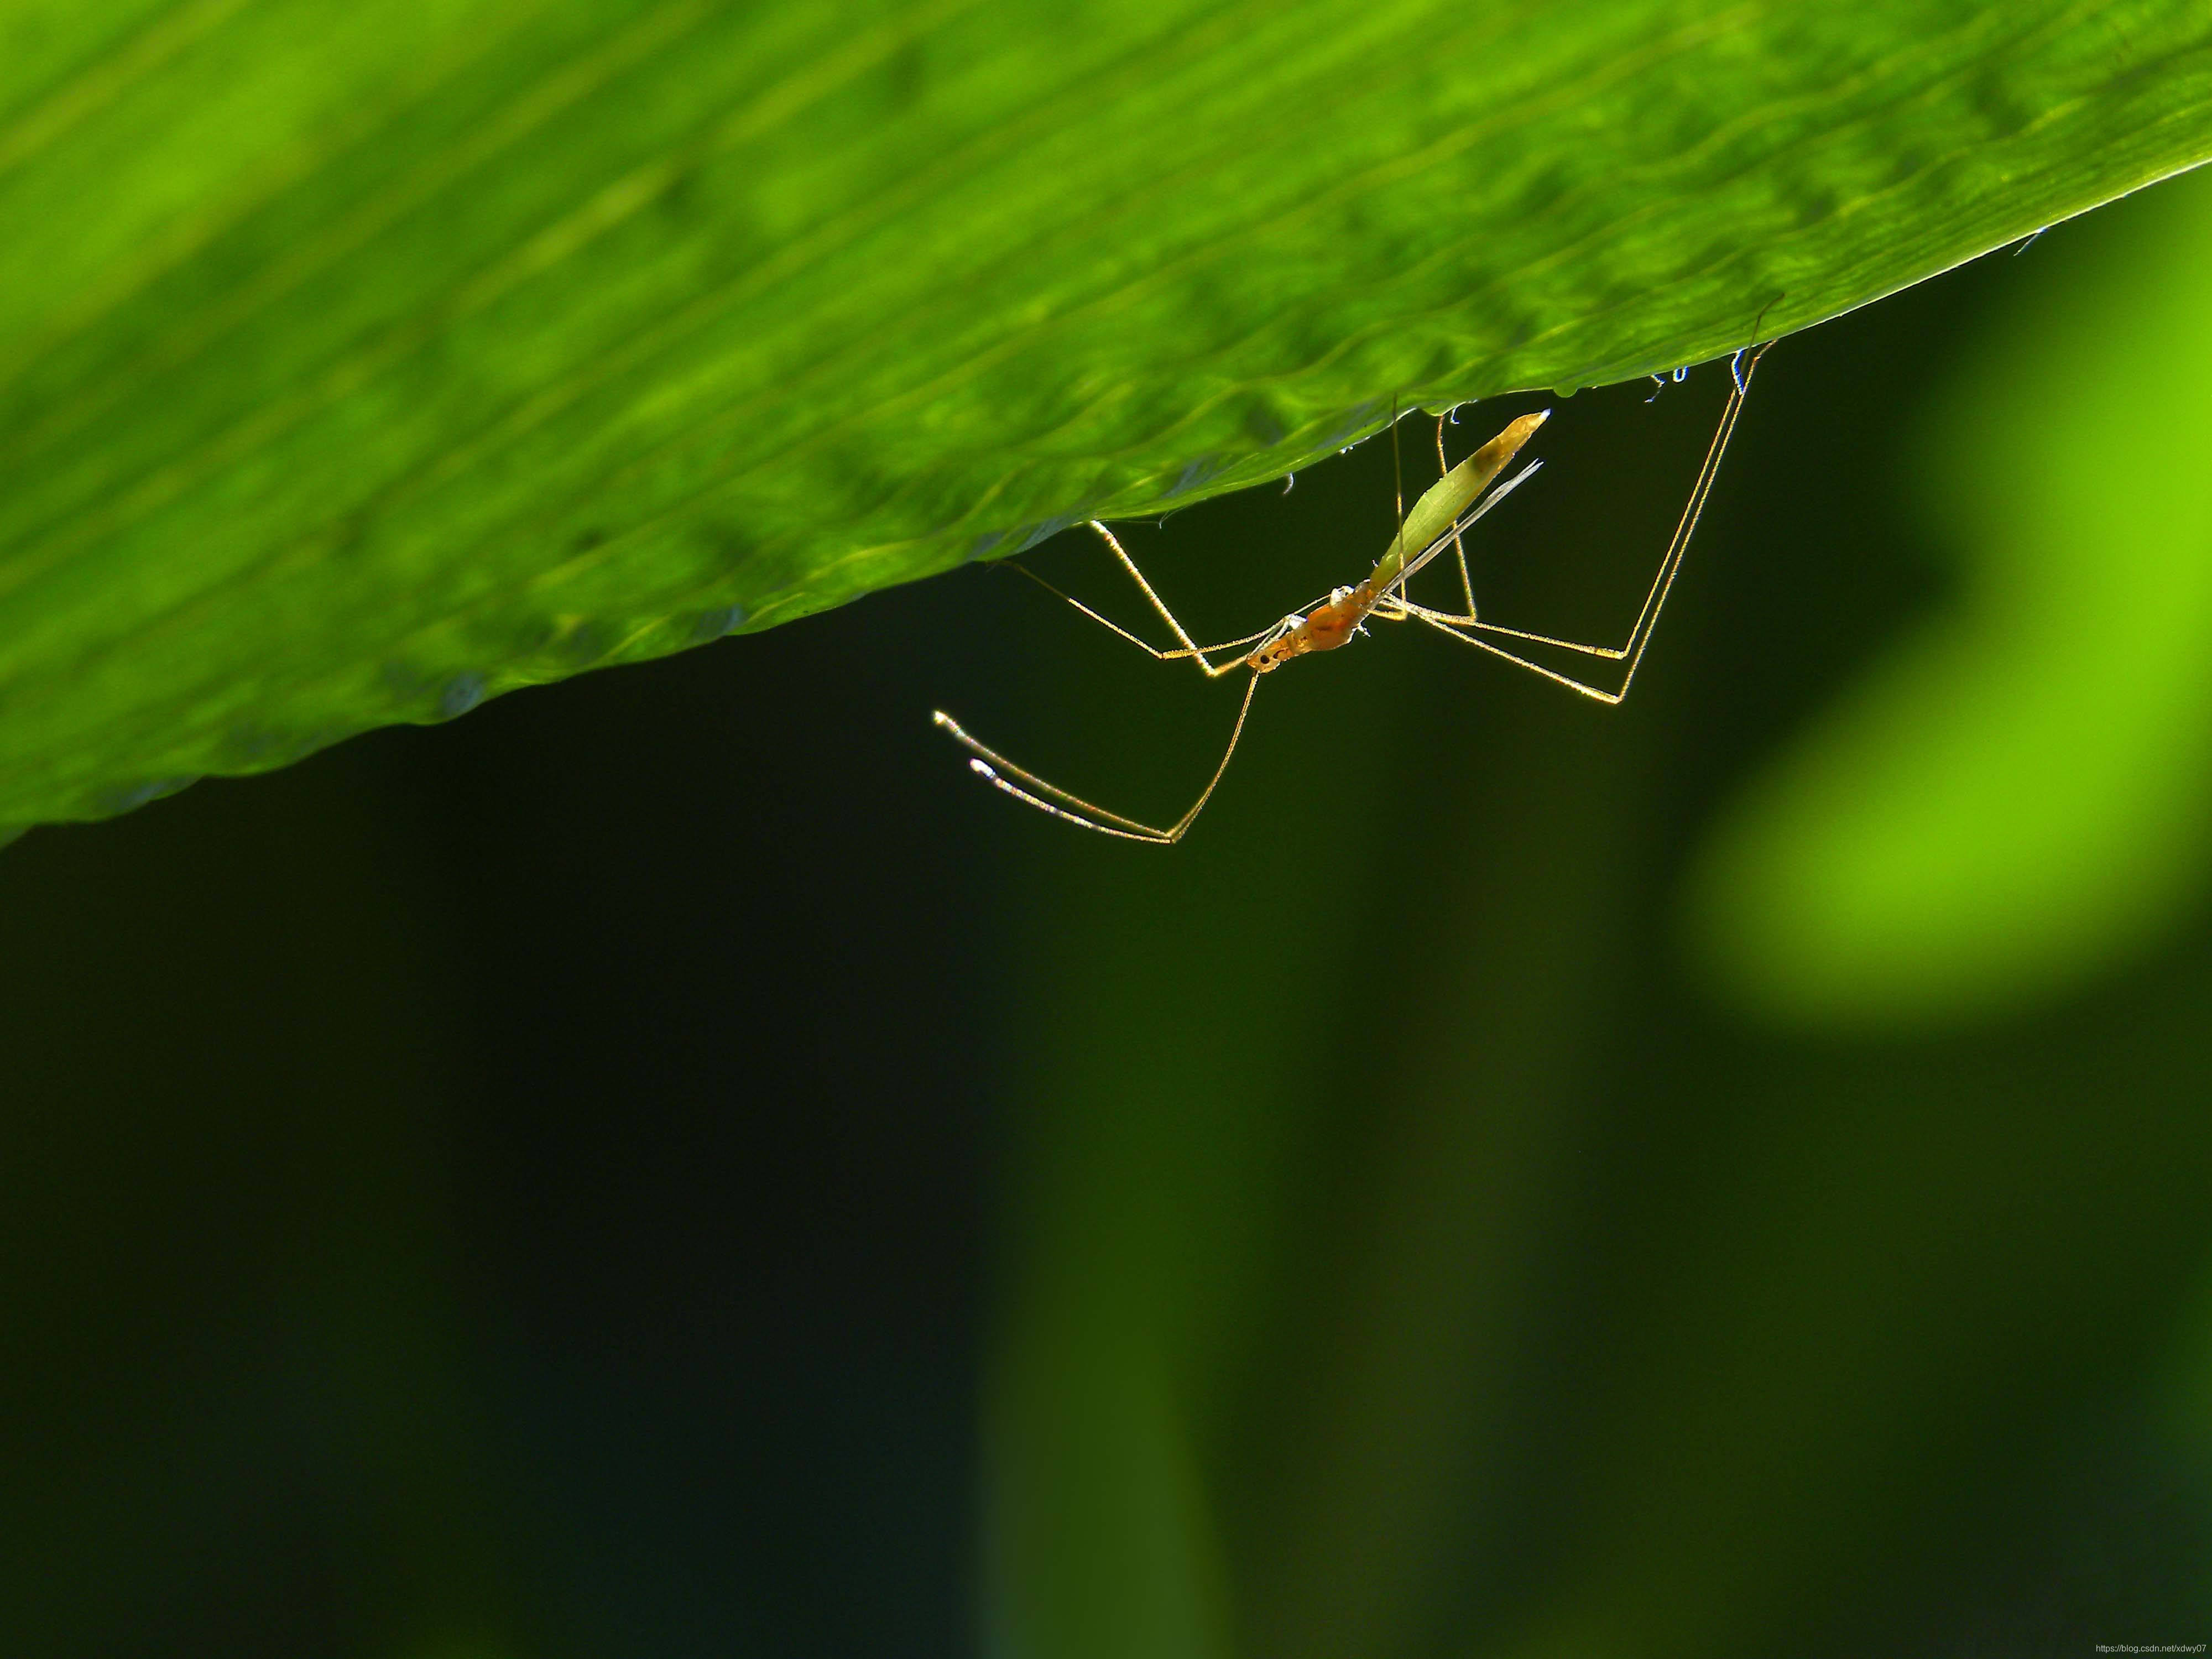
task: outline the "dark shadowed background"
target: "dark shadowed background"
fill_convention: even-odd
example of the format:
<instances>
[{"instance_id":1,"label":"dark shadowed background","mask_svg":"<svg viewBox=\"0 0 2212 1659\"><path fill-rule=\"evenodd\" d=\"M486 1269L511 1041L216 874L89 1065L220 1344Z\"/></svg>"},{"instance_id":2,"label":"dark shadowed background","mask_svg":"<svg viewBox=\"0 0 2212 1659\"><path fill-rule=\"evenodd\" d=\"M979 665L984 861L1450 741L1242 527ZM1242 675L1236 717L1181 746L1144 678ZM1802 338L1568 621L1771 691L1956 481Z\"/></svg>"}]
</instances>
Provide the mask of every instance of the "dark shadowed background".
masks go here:
<instances>
[{"instance_id":1,"label":"dark shadowed background","mask_svg":"<svg viewBox=\"0 0 2212 1659\"><path fill-rule=\"evenodd\" d=\"M1237 763L1188 842L1169 852L1085 837L987 791L927 721L939 705L1035 769L1127 813L1172 818L1211 766L1237 693L1150 662L1011 574L978 568L756 636L499 700L441 728L382 732L265 778L204 783L110 824L39 830L0 854L0 1256L6 1650L23 1656L1415 1655L2028 1654L2212 1636L2212 933L2201 904L2212 787L2212 180L2169 185L1776 347L1633 699L1611 713L1439 638L1398 627L1267 682ZM1601 640L1623 629L1701 454L1725 381L1711 366L1650 402L1648 383L1556 401L1541 475L1483 526L1476 553L1486 614ZM1275 490L1212 502L1125 539L1201 638L1237 635L1364 569L1392 531L1390 446L1376 441ZM1085 535L1030 555L1036 568L1140 628L1143 611ZM1463 412L1459 457L1534 398ZM1434 476L1427 424L1402 427L1409 484Z\"/></svg>"}]
</instances>

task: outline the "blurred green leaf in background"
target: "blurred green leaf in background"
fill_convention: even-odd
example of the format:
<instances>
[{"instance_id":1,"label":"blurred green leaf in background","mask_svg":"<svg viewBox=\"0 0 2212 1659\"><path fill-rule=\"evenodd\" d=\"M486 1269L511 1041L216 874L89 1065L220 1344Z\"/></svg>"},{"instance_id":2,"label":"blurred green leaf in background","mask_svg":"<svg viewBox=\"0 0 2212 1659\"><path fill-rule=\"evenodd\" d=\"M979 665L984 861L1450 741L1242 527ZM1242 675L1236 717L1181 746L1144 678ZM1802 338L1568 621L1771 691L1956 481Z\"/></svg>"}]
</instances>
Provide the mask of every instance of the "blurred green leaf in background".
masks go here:
<instances>
[{"instance_id":1,"label":"blurred green leaf in background","mask_svg":"<svg viewBox=\"0 0 2212 1659\"><path fill-rule=\"evenodd\" d=\"M318 0L12 1L0 26L0 824L108 815L207 773L263 770L374 724L450 718L504 690L790 619L882 586L1027 545L1083 515L1133 516L1279 475L1376 430L1394 397L1443 405L1514 388L1599 385L1695 361L1833 315L2205 157L2212 76L2203 6L2162 0L1932 0L1849 9L1706 0L1467 6L1390 3L1042 5L1012 0L720 7L705 0L374 0L335 9Z\"/></svg>"},{"instance_id":2,"label":"blurred green leaf in background","mask_svg":"<svg viewBox=\"0 0 2212 1659\"><path fill-rule=\"evenodd\" d=\"M1692 901L1697 938L1729 994L1779 1017L1818 1024L1942 1020L2048 998L2135 955L2188 919L2212 872L2212 175L2166 188L2129 224L2097 222L2046 252L2005 315L1985 323L1972 356L1932 406L1902 413L1916 495L1939 549L1958 565L1953 598L1750 788L1709 851Z\"/></svg>"}]
</instances>

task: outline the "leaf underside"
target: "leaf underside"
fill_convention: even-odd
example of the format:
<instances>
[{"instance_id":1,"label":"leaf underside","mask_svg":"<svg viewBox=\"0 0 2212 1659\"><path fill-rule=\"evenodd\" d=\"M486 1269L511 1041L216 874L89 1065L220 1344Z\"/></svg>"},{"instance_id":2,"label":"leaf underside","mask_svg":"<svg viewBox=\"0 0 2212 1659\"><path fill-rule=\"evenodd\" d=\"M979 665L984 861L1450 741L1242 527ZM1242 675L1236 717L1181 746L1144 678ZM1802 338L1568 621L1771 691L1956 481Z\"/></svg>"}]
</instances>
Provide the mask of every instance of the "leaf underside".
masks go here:
<instances>
[{"instance_id":1,"label":"leaf underside","mask_svg":"<svg viewBox=\"0 0 2212 1659\"><path fill-rule=\"evenodd\" d=\"M1519 388L1592 386L1695 362L1828 318L2212 155L2212 34L2203 3L1912 0L1876 9L1627 1L1429 7L1382 0L1054 6L1017 0L730 8L696 0L19 1L0 21L0 825L107 815L206 774L263 770L374 725L452 717L491 694L779 623L974 559L1011 553L1085 517L1136 516L1281 476L1380 428L1393 400L1440 407Z\"/></svg>"}]
</instances>

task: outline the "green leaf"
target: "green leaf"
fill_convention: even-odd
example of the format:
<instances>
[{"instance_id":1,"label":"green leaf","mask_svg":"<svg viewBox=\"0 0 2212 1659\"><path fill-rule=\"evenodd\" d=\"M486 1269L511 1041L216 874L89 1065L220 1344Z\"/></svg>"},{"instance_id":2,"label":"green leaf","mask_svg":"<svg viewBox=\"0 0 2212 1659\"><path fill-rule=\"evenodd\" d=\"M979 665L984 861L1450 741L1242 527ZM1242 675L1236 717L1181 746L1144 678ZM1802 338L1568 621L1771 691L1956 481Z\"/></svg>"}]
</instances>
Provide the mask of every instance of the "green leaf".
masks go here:
<instances>
[{"instance_id":1,"label":"green leaf","mask_svg":"<svg viewBox=\"0 0 2212 1659\"><path fill-rule=\"evenodd\" d=\"M447 718L501 690L783 621L977 557L1010 553L1085 515L1133 515L1281 475L1378 428L1394 398L1442 405L1517 387L1595 385L1705 358L1830 316L2212 155L2212 53L2202 3L1927 0L1850 9L1702 1L1425 7L1385 1L1069 6L1002 0L726 8L699 0L14 1L0 32L0 823L103 815L208 773L259 770L377 723Z\"/></svg>"}]
</instances>

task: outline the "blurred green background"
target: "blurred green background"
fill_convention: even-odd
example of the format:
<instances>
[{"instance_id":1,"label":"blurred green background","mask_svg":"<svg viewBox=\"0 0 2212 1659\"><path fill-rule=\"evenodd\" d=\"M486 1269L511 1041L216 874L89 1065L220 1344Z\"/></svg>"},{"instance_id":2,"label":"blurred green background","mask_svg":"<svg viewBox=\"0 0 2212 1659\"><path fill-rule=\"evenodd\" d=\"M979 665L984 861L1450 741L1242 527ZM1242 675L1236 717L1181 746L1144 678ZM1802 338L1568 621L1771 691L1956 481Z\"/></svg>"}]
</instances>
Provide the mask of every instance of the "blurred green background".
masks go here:
<instances>
[{"instance_id":1,"label":"blurred green background","mask_svg":"<svg viewBox=\"0 0 2212 1659\"><path fill-rule=\"evenodd\" d=\"M258 780L210 782L109 824L38 830L0 857L7 1522L0 1611L11 1654L448 1656L786 1654L1656 1656L2080 1653L2096 1642L2204 1640L2212 1614L2212 931L2203 907L2212 755L2212 175L2163 185L1777 347L1634 698L1611 714L1437 638L1395 630L1269 682L1237 763L1188 843L1165 854L1081 836L981 788L926 720L940 705L1053 778L1146 817L1177 811L1212 763L1236 693L1157 666L1008 574L975 568L766 634L500 701L447 727L382 731ZM1489 615L1602 638L1622 629L1701 453L1724 381L1710 368L1559 403L1538 478L1482 527L1476 568ZM1391 531L1387 442L1127 534L1131 549L1201 637L1242 631L1364 567ZM1141 613L1086 538L1063 536L1032 560L1127 620ZM1529 400L1466 411L1455 456Z\"/></svg>"}]
</instances>

